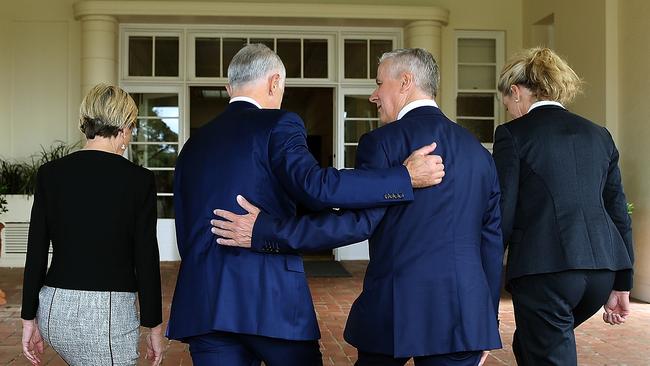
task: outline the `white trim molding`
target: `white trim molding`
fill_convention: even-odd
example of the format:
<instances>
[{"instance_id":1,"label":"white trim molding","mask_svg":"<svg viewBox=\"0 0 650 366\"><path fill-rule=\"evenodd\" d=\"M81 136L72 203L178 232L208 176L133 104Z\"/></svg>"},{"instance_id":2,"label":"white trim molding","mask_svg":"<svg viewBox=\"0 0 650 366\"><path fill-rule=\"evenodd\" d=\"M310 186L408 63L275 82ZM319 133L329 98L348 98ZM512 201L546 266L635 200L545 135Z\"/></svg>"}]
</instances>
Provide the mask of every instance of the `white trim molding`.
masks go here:
<instances>
[{"instance_id":1,"label":"white trim molding","mask_svg":"<svg viewBox=\"0 0 650 366\"><path fill-rule=\"evenodd\" d=\"M416 20L423 20L439 22L443 26L448 24L449 10L435 6L413 6L391 5L379 6L375 4L368 5L354 4L331 4L311 3L307 4L285 3L262 3L179 1L148 1L92 0L90 1L78 1L73 6L75 19L91 15L132 16L148 16L200 17L213 16L225 17L306 18L387 20L393 21L398 20L409 22Z\"/></svg>"}]
</instances>

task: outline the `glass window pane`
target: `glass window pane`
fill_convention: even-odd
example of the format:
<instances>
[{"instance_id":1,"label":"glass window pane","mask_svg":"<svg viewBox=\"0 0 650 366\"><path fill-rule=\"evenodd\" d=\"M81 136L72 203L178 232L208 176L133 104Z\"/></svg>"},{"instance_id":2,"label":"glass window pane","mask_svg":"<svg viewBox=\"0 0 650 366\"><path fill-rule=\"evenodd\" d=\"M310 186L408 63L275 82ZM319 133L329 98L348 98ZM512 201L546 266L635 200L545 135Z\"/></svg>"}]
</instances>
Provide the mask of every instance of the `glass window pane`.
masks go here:
<instances>
[{"instance_id":1,"label":"glass window pane","mask_svg":"<svg viewBox=\"0 0 650 366\"><path fill-rule=\"evenodd\" d=\"M200 77L220 77L220 38L196 38L195 43L195 76Z\"/></svg>"},{"instance_id":2,"label":"glass window pane","mask_svg":"<svg viewBox=\"0 0 650 366\"><path fill-rule=\"evenodd\" d=\"M260 43L265 45L272 50L275 50L274 43L274 39L253 38L252 38L250 40L250 44L253 44Z\"/></svg>"},{"instance_id":3,"label":"glass window pane","mask_svg":"<svg viewBox=\"0 0 650 366\"><path fill-rule=\"evenodd\" d=\"M156 42L155 53L155 76L179 76L179 41L178 37L156 37L155 42Z\"/></svg>"},{"instance_id":4,"label":"glass window pane","mask_svg":"<svg viewBox=\"0 0 650 366\"><path fill-rule=\"evenodd\" d=\"M199 128L225 110L229 103L229 97L227 92L224 87L214 87L192 86L190 89L190 106L189 110L190 118L190 136Z\"/></svg>"},{"instance_id":5,"label":"glass window pane","mask_svg":"<svg viewBox=\"0 0 650 366\"><path fill-rule=\"evenodd\" d=\"M131 143L129 155L130 155L130 160L136 164L146 167L174 167L178 153L178 144L145 144Z\"/></svg>"},{"instance_id":6,"label":"glass window pane","mask_svg":"<svg viewBox=\"0 0 650 366\"><path fill-rule=\"evenodd\" d=\"M459 94L457 97L457 115L460 116L485 117L494 117L494 94Z\"/></svg>"},{"instance_id":7,"label":"glass window pane","mask_svg":"<svg viewBox=\"0 0 650 366\"><path fill-rule=\"evenodd\" d=\"M368 69L367 40L354 40L346 39L344 45L344 78L351 78L364 79L368 78Z\"/></svg>"},{"instance_id":8,"label":"glass window pane","mask_svg":"<svg viewBox=\"0 0 650 366\"><path fill-rule=\"evenodd\" d=\"M496 39L458 39L458 62L463 63L496 63Z\"/></svg>"},{"instance_id":9,"label":"glass window pane","mask_svg":"<svg viewBox=\"0 0 650 366\"><path fill-rule=\"evenodd\" d=\"M157 196L157 206L158 218L174 218L173 196Z\"/></svg>"},{"instance_id":10,"label":"glass window pane","mask_svg":"<svg viewBox=\"0 0 650 366\"><path fill-rule=\"evenodd\" d=\"M378 127L379 120L356 120L352 121L346 120L344 126L344 142L349 143L354 143L358 142L361 136L366 133Z\"/></svg>"},{"instance_id":11,"label":"glass window pane","mask_svg":"<svg viewBox=\"0 0 650 366\"><path fill-rule=\"evenodd\" d=\"M474 89L496 89L496 66L458 65L458 77L459 89L471 90Z\"/></svg>"},{"instance_id":12,"label":"glass window pane","mask_svg":"<svg viewBox=\"0 0 650 366\"><path fill-rule=\"evenodd\" d=\"M152 76L153 52L153 37L133 36L129 36L129 67L128 72L129 76Z\"/></svg>"},{"instance_id":13,"label":"glass window pane","mask_svg":"<svg viewBox=\"0 0 650 366\"><path fill-rule=\"evenodd\" d=\"M375 79L377 74L377 70L379 59L383 54L383 53L391 51L393 48L392 40L370 40L370 66L369 64L370 78Z\"/></svg>"},{"instance_id":14,"label":"glass window pane","mask_svg":"<svg viewBox=\"0 0 650 366\"><path fill-rule=\"evenodd\" d=\"M277 53L285 65L287 78L301 78L301 39L277 39Z\"/></svg>"},{"instance_id":15,"label":"glass window pane","mask_svg":"<svg viewBox=\"0 0 650 366\"><path fill-rule=\"evenodd\" d=\"M457 123L464 127L474 134L482 143L493 143L494 125L494 120L488 120L466 119L457 119Z\"/></svg>"},{"instance_id":16,"label":"glass window pane","mask_svg":"<svg viewBox=\"0 0 650 366\"><path fill-rule=\"evenodd\" d=\"M179 117L178 94L174 93L132 93L130 94L135 101L138 108L138 116L176 117Z\"/></svg>"},{"instance_id":17,"label":"glass window pane","mask_svg":"<svg viewBox=\"0 0 650 366\"><path fill-rule=\"evenodd\" d=\"M378 118L377 109L375 104L370 102L368 95L346 95L344 99L344 108L345 118Z\"/></svg>"},{"instance_id":18,"label":"glass window pane","mask_svg":"<svg viewBox=\"0 0 650 366\"><path fill-rule=\"evenodd\" d=\"M304 39L304 57L303 55L304 63L304 78L328 78L328 41L325 39Z\"/></svg>"},{"instance_id":19,"label":"glass window pane","mask_svg":"<svg viewBox=\"0 0 650 366\"><path fill-rule=\"evenodd\" d=\"M223 65L222 76L227 78L227 72L230 62L236 53L247 44L247 38L223 38Z\"/></svg>"},{"instance_id":20,"label":"glass window pane","mask_svg":"<svg viewBox=\"0 0 650 366\"><path fill-rule=\"evenodd\" d=\"M169 118L159 119L139 119L136 127L132 132L133 137L132 142L178 142L179 122L179 118Z\"/></svg>"},{"instance_id":21,"label":"glass window pane","mask_svg":"<svg viewBox=\"0 0 650 366\"><path fill-rule=\"evenodd\" d=\"M344 149L344 167L347 168L354 168L356 160L356 151L357 147L355 146L345 146Z\"/></svg>"},{"instance_id":22,"label":"glass window pane","mask_svg":"<svg viewBox=\"0 0 650 366\"><path fill-rule=\"evenodd\" d=\"M173 182L174 170L152 170L155 178L156 186L157 193L173 193Z\"/></svg>"}]
</instances>

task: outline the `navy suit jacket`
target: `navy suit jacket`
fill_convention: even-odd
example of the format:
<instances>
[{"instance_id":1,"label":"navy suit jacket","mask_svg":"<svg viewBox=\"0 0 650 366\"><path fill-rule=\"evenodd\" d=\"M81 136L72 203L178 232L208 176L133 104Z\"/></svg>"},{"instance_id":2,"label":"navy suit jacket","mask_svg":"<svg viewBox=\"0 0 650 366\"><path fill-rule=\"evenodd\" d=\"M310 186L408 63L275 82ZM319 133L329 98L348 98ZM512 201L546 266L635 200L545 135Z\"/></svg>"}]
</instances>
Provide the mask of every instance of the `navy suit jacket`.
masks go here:
<instances>
[{"instance_id":1,"label":"navy suit jacket","mask_svg":"<svg viewBox=\"0 0 650 366\"><path fill-rule=\"evenodd\" d=\"M514 121L498 127L495 133L494 156L502 186L503 236L509 246L506 276L508 280L527 275L556 272L575 269L607 269L616 271L615 290L630 290L632 286L633 243L630 218L627 211L618 163L619 155L609 132L604 128L593 123L558 106L540 106Z\"/></svg>"},{"instance_id":2,"label":"navy suit jacket","mask_svg":"<svg viewBox=\"0 0 650 366\"><path fill-rule=\"evenodd\" d=\"M353 305L345 328L345 339L360 350L402 357L442 354L463 351L494 349L501 347L497 321L503 253L499 203L500 194L496 170L489 152L466 130L449 120L436 107L420 107L409 112L400 120L390 123L363 136L357 149L357 167L362 170L388 167L400 162L416 147L436 141L438 146L435 152L443 157L446 174L440 185L415 191L415 200L409 204L368 210L346 211L287 219L274 218L267 214L259 215L253 231L253 247L258 251L269 245L285 250L314 250L347 244L369 238L370 261L366 273L362 292Z\"/></svg>"},{"instance_id":3,"label":"navy suit jacket","mask_svg":"<svg viewBox=\"0 0 650 366\"><path fill-rule=\"evenodd\" d=\"M266 213L279 217L295 216L296 200L314 211L327 207L370 207L413 200L413 192L406 168L399 162L395 167L373 172L349 170L321 169L307 150L305 129L302 120L295 114L280 110L264 110L246 102L232 102L224 112L193 135L184 146L177 161L174 184L177 245L182 259L173 299L167 333L168 338L177 339L219 331L226 331L294 340L315 340L320 336L301 257L297 255L265 255L248 250L218 245L209 225L215 208L223 208L235 212L244 213L235 200L236 194L242 194Z\"/></svg>"}]
</instances>

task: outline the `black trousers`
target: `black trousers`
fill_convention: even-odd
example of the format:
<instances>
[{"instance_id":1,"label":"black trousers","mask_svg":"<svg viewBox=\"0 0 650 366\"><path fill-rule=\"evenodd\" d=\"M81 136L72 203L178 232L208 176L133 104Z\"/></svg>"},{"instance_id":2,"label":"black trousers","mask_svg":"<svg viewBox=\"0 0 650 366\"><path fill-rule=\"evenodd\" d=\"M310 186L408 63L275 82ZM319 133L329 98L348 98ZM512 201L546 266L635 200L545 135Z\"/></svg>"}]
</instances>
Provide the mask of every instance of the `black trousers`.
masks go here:
<instances>
[{"instance_id":1,"label":"black trousers","mask_svg":"<svg viewBox=\"0 0 650 366\"><path fill-rule=\"evenodd\" d=\"M606 302L613 288L615 272L607 270L573 270L560 272L525 276L511 280L509 285L513 301L516 326L513 342L513 349L518 365L523 366L552 365L570 366L577 365L577 356L574 329L597 312Z\"/></svg>"}]
</instances>

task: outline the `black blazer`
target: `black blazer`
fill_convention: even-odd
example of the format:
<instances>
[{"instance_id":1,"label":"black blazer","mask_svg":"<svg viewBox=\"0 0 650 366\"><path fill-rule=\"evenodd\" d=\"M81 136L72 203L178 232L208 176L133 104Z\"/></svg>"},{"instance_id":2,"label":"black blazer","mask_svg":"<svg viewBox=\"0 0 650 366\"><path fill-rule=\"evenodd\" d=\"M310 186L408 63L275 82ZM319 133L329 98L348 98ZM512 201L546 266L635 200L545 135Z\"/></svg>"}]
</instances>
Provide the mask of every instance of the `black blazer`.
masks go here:
<instances>
[{"instance_id":1,"label":"black blazer","mask_svg":"<svg viewBox=\"0 0 650 366\"><path fill-rule=\"evenodd\" d=\"M630 218L627 211L618 163L619 155L611 136L607 130L558 106L540 106L523 116L499 127L495 131L494 155L502 191L501 201L503 238L509 249L506 273L507 280L526 275L556 272L574 269L606 269L617 271L614 290L630 290L632 285L633 245Z\"/></svg>"},{"instance_id":2,"label":"black blazer","mask_svg":"<svg viewBox=\"0 0 650 366\"><path fill-rule=\"evenodd\" d=\"M153 173L115 154L99 151L89 150L76 152L43 165L38 171L37 184L31 217L24 277L22 318L30 320L36 316L39 290L44 285L60 288L80 290L138 292L140 307L140 322L143 326L154 327L162 322L161 288L159 266L159 255L156 237L156 191ZM46 273L48 252L51 240L53 255L50 268Z\"/></svg>"}]
</instances>

